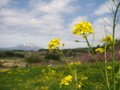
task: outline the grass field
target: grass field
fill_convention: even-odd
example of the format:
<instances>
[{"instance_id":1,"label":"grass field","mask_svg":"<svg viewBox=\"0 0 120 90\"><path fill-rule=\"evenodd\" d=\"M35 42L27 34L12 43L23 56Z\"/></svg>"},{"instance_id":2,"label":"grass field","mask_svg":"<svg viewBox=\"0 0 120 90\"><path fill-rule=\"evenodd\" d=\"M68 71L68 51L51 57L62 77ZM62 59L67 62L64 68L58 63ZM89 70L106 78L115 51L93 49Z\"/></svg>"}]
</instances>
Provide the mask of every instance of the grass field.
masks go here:
<instances>
[{"instance_id":1,"label":"grass field","mask_svg":"<svg viewBox=\"0 0 120 90\"><path fill-rule=\"evenodd\" d=\"M46 66L39 65L35 66L32 66L24 68L19 68L11 70L4 70L0 71L0 90L77 90L77 87L74 80L72 79L69 83L68 85L61 85L60 87L61 80L62 80L67 76L71 75L67 66L66 65L54 66ZM87 63L89 64L85 64L73 66L70 67L76 67L77 71L77 74L78 82L81 86L81 90L106 90L106 88L104 82L99 74L98 69L95 63ZM112 79L111 74L111 70L109 70L108 72L109 78L109 82ZM120 84L120 82L118 81L115 83ZM108 83L112 84L112 82L110 82ZM103 64L102 62L101 65ZM111 64L110 62L109 65Z\"/></svg>"}]
</instances>

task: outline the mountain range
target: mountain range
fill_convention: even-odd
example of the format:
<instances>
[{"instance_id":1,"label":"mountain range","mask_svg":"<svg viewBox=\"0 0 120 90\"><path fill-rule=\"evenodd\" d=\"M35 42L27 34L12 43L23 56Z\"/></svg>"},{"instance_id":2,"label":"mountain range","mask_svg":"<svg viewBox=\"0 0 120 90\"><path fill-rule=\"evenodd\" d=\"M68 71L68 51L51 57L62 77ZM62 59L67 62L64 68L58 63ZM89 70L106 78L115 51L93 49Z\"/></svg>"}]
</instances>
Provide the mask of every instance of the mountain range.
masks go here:
<instances>
[{"instance_id":1,"label":"mountain range","mask_svg":"<svg viewBox=\"0 0 120 90\"><path fill-rule=\"evenodd\" d=\"M25 44L21 44L17 46L13 47L0 47L0 50L35 50L36 51L40 49L44 49L42 47L38 47L37 45L30 43L23 43Z\"/></svg>"}]
</instances>

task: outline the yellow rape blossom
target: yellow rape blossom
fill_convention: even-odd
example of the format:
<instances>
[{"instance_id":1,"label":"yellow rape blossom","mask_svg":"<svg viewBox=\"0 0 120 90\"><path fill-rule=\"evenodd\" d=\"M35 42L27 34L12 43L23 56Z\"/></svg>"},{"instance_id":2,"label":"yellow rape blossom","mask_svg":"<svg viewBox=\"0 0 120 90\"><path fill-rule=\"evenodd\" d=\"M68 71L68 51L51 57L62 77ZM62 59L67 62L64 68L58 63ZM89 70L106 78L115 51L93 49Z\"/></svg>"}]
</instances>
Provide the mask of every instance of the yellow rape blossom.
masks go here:
<instances>
[{"instance_id":1,"label":"yellow rape blossom","mask_svg":"<svg viewBox=\"0 0 120 90\"><path fill-rule=\"evenodd\" d=\"M117 52L120 54L120 51Z\"/></svg>"},{"instance_id":2,"label":"yellow rape blossom","mask_svg":"<svg viewBox=\"0 0 120 90\"><path fill-rule=\"evenodd\" d=\"M48 87L46 86L42 86L41 89L44 90L48 90Z\"/></svg>"},{"instance_id":3,"label":"yellow rape blossom","mask_svg":"<svg viewBox=\"0 0 120 90\"><path fill-rule=\"evenodd\" d=\"M66 45L64 44L66 43L62 43L62 46Z\"/></svg>"},{"instance_id":4,"label":"yellow rape blossom","mask_svg":"<svg viewBox=\"0 0 120 90\"><path fill-rule=\"evenodd\" d=\"M113 41L113 37L109 35L106 35L106 37L99 41L103 42L112 43Z\"/></svg>"},{"instance_id":5,"label":"yellow rape blossom","mask_svg":"<svg viewBox=\"0 0 120 90\"><path fill-rule=\"evenodd\" d=\"M83 85L83 83L81 81L79 84L78 82L77 88L81 88Z\"/></svg>"},{"instance_id":6,"label":"yellow rape blossom","mask_svg":"<svg viewBox=\"0 0 120 90\"><path fill-rule=\"evenodd\" d=\"M81 80L87 80L89 78L87 77L82 77Z\"/></svg>"},{"instance_id":7,"label":"yellow rape blossom","mask_svg":"<svg viewBox=\"0 0 120 90\"><path fill-rule=\"evenodd\" d=\"M79 40L75 40L75 42L81 42Z\"/></svg>"},{"instance_id":8,"label":"yellow rape blossom","mask_svg":"<svg viewBox=\"0 0 120 90\"><path fill-rule=\"evenodd\" d=\"M69 65L74 65L74 62L70 62Z\"/></svg>"},{"instance_id":9,"label":"yellow rape blossom","mask_svg":"<svg viewBox=\"0 0 120 90\"><path fill-rule=\"evenodd\" d=\"M62 85L69 85L70 83L71 81L72 83L72 78L74 78L70 75L67 76L61 80L60 87L62 87Z\"/></svg>"},{"instance_id":10,"label":"yellow rape blossom","mask_svg":"<svg viewBox=\"0 0 120 90\"><path fill-rule=\"evenodd\" d=\"M98 48L94 51L102 53L106 51L102 48Z\"/></svg>"},{"instance_id":11,"label":"yellow rape blossom","mask_svg":"<svg viewBox=\"0 0 120 90\"><path fill-rule=\"evenodd\" d=\"M81 61L80 63L79 61L75 64L80 65L81 65Z\"/></svg>"},{"instance_id":12,"label":"yellow rape blossom","mask_svg":"<svg viewBox=\"0 0 120 90\"><path fill-rule=\"evenodd\" d=\"M72 33L78 35L83 34L81 35L86 35L82 37L87 37L87 34L91 34L95 32L94 31L91 26L91 23L89 22L82 21L84 22L81 22L75 25L73 28L75 28L75 30L72 30Z\"/></svg>"},{"instance_id":13,"label":"yellow rape blossom","mask_svg":"<svg viewBox=\"0 0 120 90\"><path fill-rule=\"evenodd\" d=\"M108 66L107 69L112 69L112 66Z\"/></svg>"},{"instance_id":14,"label":"yellow rape blossom","mask_svg":"<svg viewBox=\"0 0 120 90\"><path fill-rule=\"evenodd\" d=\"M83 38L86 38L88 36L86 35L82 35Z\"/></svg>"},{"instance_id":15,"label":"yellow rape blossom","mask_svg":"<svg viewBox=\"0 0 120 90\"><path fill-rule=\"evenodd\" d=\"M5 72L9 70L4 70L0 71L1 72Z\"/></svg>"},{"instance_id":16,"label":"yellow rape blossom","mask_svg":"<svg viewBox=\"0 0 120 90\"><path fill-rule=\"evenodd\" d=\"M47 70L44 69L40 72L45 72Z\"/></svg>"},{"instance_id":17,"label":"yellow rape blossom","mask_svg":"<svg viewBox=\"0 0 120 90\"><path fill-rule=\"evenodd\" d=\"M83 87L79 84L78 87L79 88Z\"/></svg>"},{"instance_id":18,"label":"yellow rape blossom","mask_svg":"<svg viewBox=\"0 0 120 90\"><path fill-rule=\"evenodd\" d=\"M72 65L70 66L75 65L81 65L81 62L77 61L79 62L73 63L75 62L70 62L69 65Z\"/></svg>"},{"instance_id":19,"label":"yellow rape blossom","mask_svg":"<svg viewBox=\"0 0 120 90\"><path fill-rule=\"evenodd\" d=\"M55 48L59 47L60 39L58 38L51 40L48 46L48 47L50 50L51 53Z\"/></svg>"}]
</instances>

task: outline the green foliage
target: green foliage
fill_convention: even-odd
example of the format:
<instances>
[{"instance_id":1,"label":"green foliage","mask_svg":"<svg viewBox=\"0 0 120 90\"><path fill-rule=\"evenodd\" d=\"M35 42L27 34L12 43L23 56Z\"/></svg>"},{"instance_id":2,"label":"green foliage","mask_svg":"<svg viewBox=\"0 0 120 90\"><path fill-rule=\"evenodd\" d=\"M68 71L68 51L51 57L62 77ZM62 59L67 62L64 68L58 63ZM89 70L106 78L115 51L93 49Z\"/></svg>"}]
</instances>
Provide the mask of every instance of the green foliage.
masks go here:
<instances>
[{"instance_id":1,"label":"green foliage","mask_svg":"<svg viewBox=\"0 0 120 90\"><path fill-rule=\"evenodd\" d=\"M56 54L49 54L45 56L44 59L55 60L60 61L60 55Z\"/></svg>"},{"instance_id":2,"label":"green foliage","mask_svg":"<svg viewBox=\"0 0 120 90\"><path fill-rule=\"evenodd\" d=\"M0 67L2 67L2 62L0 62Z\"/></svg>"},{"instance_id":3,"label":"green foliage","mask_svg":"<svg viewBox=\"0 0 120 90\"><path fill-rule=\"evenodd\" d=\"M8 57L14 57L15 55L15 53L10 51L6 51L8 52L5 52L5 55Z\"/></svg>"},{"instance_id":4,"label":"green foliage","mask_svg":"<svg viewBox=\"0 0 120 90\"><path fill-rule=\"evenodd\" d=\"M87 53L88 52L88 48L76 48L72 49L64 49L62 50L65 56L68 57L74 56L74 57L82 55L83 53ZM39 52L43 55L45 56L48 55L49 51L48 49L41 49L37 51Z\"/></svg>"},{"instance_id":5,"label":"green foliage","mask_svg":"<svg viewBox=\"0 0 120 90\"><path fill-rule=\"evenodd\" d=\"M115 43L115 47L116 47L120 46L120 39L116 39Z\"/></svg>"},{"instance_id":6,"label":"green foliage","mask_svg":"<svg viewBox=\"0 0 120 90\"><path fill-rule=\"evenodd\" d=\"M17 54L14 55L17 57L23 58L26 57L22 54L17 53Z\"/></svg>"},{"instance_id":7,"label":"green foliage","mask_svg":"<svg viewBox=\"0 0 120 90\"><path fill-rule=\"evenodd\" d=\"M3 57L1 58L6 57L5 53L2 51L0 51L0 57Z\"/></svg>"},{"instance_id":8,"label":"green foliage","mask_svg":"<svg viewBox=\"0 0 120 90\"><path fill-rule=\"evenodd\" d=\"M43 57L38 53L33 53L33 54L25 58L25 62L26 61L31 64L32 63L42 62L43 61Z\"/></svg>"},{"instance_id":9,"label":"green foliage","mask_svg":"<svg viewBox=\"0 0 120 90\"><path fill-rule=\"evenodd\" d=\"M22 54L13 52L14 51L0 51L0 58L11 57L18 57L23 58L26 57Z\"/></svg>"},{"instance_id":10,"label":"green foliage","mask_svg":"<svg viewBox=\"0 0 120 90\"><path fill-rule=\"evenodd\" d=\"M68 57L75 56L73 57L80 56L84 53L87 53L88 52L88 48L76 48L74 49L66 49L62 50L65 56Z\"/></svg>"}]
</instances>

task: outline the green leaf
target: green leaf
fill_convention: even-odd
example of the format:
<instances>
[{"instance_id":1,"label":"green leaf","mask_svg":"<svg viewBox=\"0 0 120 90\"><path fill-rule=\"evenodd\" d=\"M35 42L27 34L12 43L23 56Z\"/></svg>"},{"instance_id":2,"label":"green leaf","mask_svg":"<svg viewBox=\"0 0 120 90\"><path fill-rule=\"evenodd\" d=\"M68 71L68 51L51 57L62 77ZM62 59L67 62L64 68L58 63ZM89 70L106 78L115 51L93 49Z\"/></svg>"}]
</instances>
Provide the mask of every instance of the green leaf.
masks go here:
<instances>
[{"instance_id":1,"label":"green leaf","mask_svg":"<svg viewBox=\"0 0 120 90\"><path fill-rule=\"evenodd\" d=\"M120 66L119 64L119 68L117 73L116 76L117 79L120 79Z\"/></svg>"}]
</instances>

